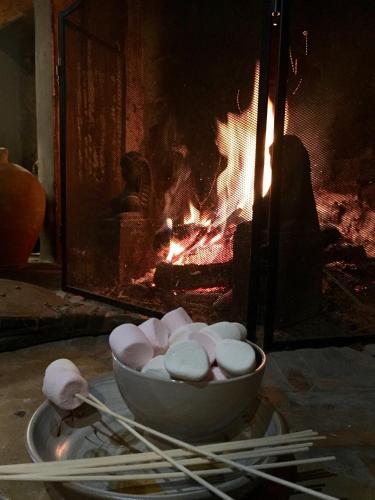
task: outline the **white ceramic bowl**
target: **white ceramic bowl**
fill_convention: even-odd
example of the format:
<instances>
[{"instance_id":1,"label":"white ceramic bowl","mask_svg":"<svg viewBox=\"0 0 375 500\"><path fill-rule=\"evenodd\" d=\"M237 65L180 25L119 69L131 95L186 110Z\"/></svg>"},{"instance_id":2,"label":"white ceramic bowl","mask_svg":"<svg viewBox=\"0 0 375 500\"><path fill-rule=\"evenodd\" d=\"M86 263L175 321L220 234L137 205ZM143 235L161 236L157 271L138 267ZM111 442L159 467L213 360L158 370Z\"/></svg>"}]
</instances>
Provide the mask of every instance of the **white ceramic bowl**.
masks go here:
<instances>
[{"instance_id":1,"label":"white ceramic bowl","mask_svg":"<svg viewBox=\"0 0 375 500\"><path fill-rule=\"evenodd\" d=\"M223 438L231 426L246 412L256 411L259 401L257 396L264 373L266 362L266 355L256 344L248 343L256 350L257 358L257 367L254 372L238 377L221 381L188 383L184 381L164 380L136 371L126 366L113 355L113 367L115 379L122 396L135 417L137 421L155 429L181 439L193 441L207 441Z\"/></svg>"}]
</instances>

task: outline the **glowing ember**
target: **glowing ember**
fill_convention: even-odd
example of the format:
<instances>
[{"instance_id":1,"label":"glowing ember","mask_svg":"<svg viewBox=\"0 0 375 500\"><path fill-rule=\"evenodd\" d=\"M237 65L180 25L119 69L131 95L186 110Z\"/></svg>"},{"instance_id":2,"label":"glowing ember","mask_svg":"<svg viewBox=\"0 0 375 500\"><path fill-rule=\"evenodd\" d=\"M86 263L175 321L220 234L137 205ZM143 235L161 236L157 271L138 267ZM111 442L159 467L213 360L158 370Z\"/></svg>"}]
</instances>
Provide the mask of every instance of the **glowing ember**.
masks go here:
<instances>
[{"instance_id":1,"label":"glowing ember","mask_svg":"<svg viewBox=\"0 0 375 500\"><path fill-rule=\"evenodd\" d=\"M228 113L226 123L217 121L217 131L216 144L221 155L227 158L227 165L217 178L216 186L217 204L213 214L209 217L203 214L190 200L189 205L189 212L184 215L184 236L178 238L174 236L170 238L168 254L165 250L163 260L173 264L205 264L225 262L232 258L232 239L237 224L241 221L250 221L252 217L256 141L258 82L258 69L255 76L252 99L249 107L241 113ZM263 197L267 194L271 184L271 161L269 149L273 141L274 115L274 107L269 99L267 111L267 125L265 141L265 157L263 177ZM171 219L167 219L166 224L169 229L173 230L173 224Z\"/></svg>"}]
</instances>

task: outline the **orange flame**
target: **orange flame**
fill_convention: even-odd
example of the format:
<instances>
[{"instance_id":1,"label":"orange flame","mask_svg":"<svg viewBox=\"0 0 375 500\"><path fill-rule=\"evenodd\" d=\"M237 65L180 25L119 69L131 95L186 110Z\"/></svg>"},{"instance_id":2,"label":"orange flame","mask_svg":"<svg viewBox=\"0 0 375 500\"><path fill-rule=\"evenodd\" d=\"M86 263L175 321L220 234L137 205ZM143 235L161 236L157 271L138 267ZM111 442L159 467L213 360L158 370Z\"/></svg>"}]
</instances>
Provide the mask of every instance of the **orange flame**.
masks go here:
<instances>
[{"instance_id":1,"label":"orange flame","mask_svg":"<svg viewBox=\"0 0 375 500\"><path fill-rule=\"evenodd\" d=\"M254 183L256 140L258 80L258 76L256 75L252 100L249 108L240 114L228 113L227 123L218 122L218 131L216 143L221 154L227 158L227 168L219 175L217 183L217 191L219 203L219 217L218 224L224 223L235 210L240 209L242 217L247 220L252 220L252 209L254 197ZM263 178L263 196L267 195L271 182L271 161L269 149L273 141L274 107L269 98L267 110L267 123L265 143L265 160Z\"/></svg>"},{"instance_id":2,"label":"orange flame","mask_svg":"<svg viewBox=\"0 0 375 500\"><path fill-rule=\"evenodd\" d=\"M211 220L203 216L193 203L189 202L189 213L184 216L184 224L194 224L195 230L181 241L173 237L170 239L169 251L165 261L175 264L206 264L216 262L224 262L232 258L232 241L233 233L224 235L229 218L234 212L238 213L242 220L251 220L254 197L254 181L257 115L259 76L258 67L255 73L252 99L249 107L244 111L237 113L228 113L226 123L217 121L217 131L216 144L221 155L227 158L227 165L217 178L216 190L218 203L215 218ZM262 195L266 195L270 187L272 178L270 148L273 142L274 116L274 106L269 98L267 109L267 118ZM200 238L199 227L207 229Z\"/></svg>"},{"instance_id":3,"label":"orange flame","mask_svg":"<svg viewBox=\"0 0 375 500\"><path fill-rule=\"evenodd\" d=\"M184 216L184 223L185 225L194 223L198 225L206 227L210 226L211 222L211 220L206 217L202 216L199 210L195 207L191 201L189 203L189 214Z\"/></svg>"},{"instance_id":4,"label":"orange flame","mask_svg":"<svg viewBox=\"0 0 375 500\"><path fill-rule=\"evenodd\" d=\"M271 185L272 176L270 148L273 142L274 138L274 107L270 99L268 99L266 128L264 160L263 179L263 188L262 193L263 197L267 194Z\"/></svg>"},{"instance_id":5,"label":"orange flame","mask_svg":"<svg viewBox=\"0 0 375 500\"><path fill-rule=\"evenodd\" d=\"M180 255L184 252L185 248L184 246L183 246L172 238L169 245L169 250L168 254L166 258L166 262L171 263L174 258ZM177 263L181 259L178 259Z\"/></svg>"},{"instance_id":6,"label":"orange flame","mask_svg":"<svg viewBox=\"0 0 375 500\"><path fill-rule=\"evenodd\" d=\"M184 217L184 224L187 224L198 223L200 218L200 213L198 209L191 203L193 202L189 202L189 215Z\"/></svg>"}]
</instances>

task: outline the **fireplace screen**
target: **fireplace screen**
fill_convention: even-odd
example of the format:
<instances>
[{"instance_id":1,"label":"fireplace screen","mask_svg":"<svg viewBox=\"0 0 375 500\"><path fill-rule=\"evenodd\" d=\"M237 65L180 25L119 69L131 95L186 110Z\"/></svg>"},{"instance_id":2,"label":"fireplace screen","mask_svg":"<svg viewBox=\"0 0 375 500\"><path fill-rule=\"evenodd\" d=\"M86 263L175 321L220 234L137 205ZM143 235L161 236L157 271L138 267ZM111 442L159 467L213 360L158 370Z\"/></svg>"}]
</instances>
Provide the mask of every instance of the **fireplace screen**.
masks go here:
<instances>
[{"instance_id":1,"label":"fireplace screen","mask_svg":"<svg viewBox=\"0 0 375 500\"><path fill-rule=\"evenodd\" d=\"M83 2L70 14L64 17L65 53L65 93L66 263L66 286L117 299L142 310L162 313L177 305L185 307L197 319L213 320L234 316L232 295L236 283L249 278L244 275L244 260L249 259L250 241L246 234L251 225L256 137L260 35L261 23L260 1L218 2L213 10L211 2L192 1L186 2L171 1L123 2L113 0L109 2ZM270 162L268 153L265 193L270 183ZM107 29L103 34L103 8ZM273 138L267 136L267 151Z\"/></svg>"},{"instance_id":2,"label":"fireplace screen","mask_svg":"<svg viewBox=\"0 0 375 500\"><path fill-rule=\"evenodd\" d=\"M64 288L123 303L137 311L157 315L182 305L196 321L247 320L249 304L253 325L265 323L268 342L369 333L367 308L374 305L374 286L370 276L375 250L374 235L374 72L373 67L375 7L369 2L343 2L338 10L328 2L296 2L289 13L272 10L274 2L240 0L215 2L164 0L106 0L82 0L60 16L60 52L63 68L60 87L64 281ZM254 240L254 177L260 149L262 158L262 178L258 188L258 237ZM285 129L277 165L274 124L279 119ZM284 118L275 107L284 80L286 87ZM266 100L262 96L262 74L267 74ZM253 277L257 276L256 297L249 293ZM283 36L279 20L283 18L290 24ZM272 171L280 198L276 204ZM283 55L281 37L289 37Z\"/></svg>"},{"instance_id":3,"label":"fireplace screen","mask_svg":"<svg viewBox=\"0 0 375 500\"><path fill-rule=\"evenodd\" d=\"M375 57L375 4L362 0L357 2L343 1L338 9L334 2L318 1L312 2L292 2L289 16L288 64L284 148L282 167L278 261L278 289L275 340L303 340L307 338L358 337L374 333L375 277L374 259L375 255L375 123L373 119L375 108L375 71L371 62Z\"/></svg>"}]
</instances>

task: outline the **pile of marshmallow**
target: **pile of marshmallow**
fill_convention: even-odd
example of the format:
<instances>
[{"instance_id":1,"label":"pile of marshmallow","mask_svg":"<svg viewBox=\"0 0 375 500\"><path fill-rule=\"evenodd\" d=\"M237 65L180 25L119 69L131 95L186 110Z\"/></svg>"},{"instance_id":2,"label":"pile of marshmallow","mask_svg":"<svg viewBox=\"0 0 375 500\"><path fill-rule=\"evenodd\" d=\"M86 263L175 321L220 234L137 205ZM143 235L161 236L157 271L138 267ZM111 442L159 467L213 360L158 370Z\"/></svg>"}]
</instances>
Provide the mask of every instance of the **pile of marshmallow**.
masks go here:
<instances>
[{"instance_id":1,"label":"pile of marshmallow","mask_svg":"<svg viewBox=\"0 0 375 500\"><path fill-rule=\"evenodd\" d=\"M221 322L210 325L194 322L182 307L166 313L161 319L152 318L137 326L130 324L124 324L117 327L113 330L109 338L110 347L116 358L129 367L155 377L169 380L173 379L189 381L212 381L223 380L252 372L256 367L256 353L249 343L244 342L247 334L246 328L241 323L227 322Z\"/></svg>"}]
</instances>

